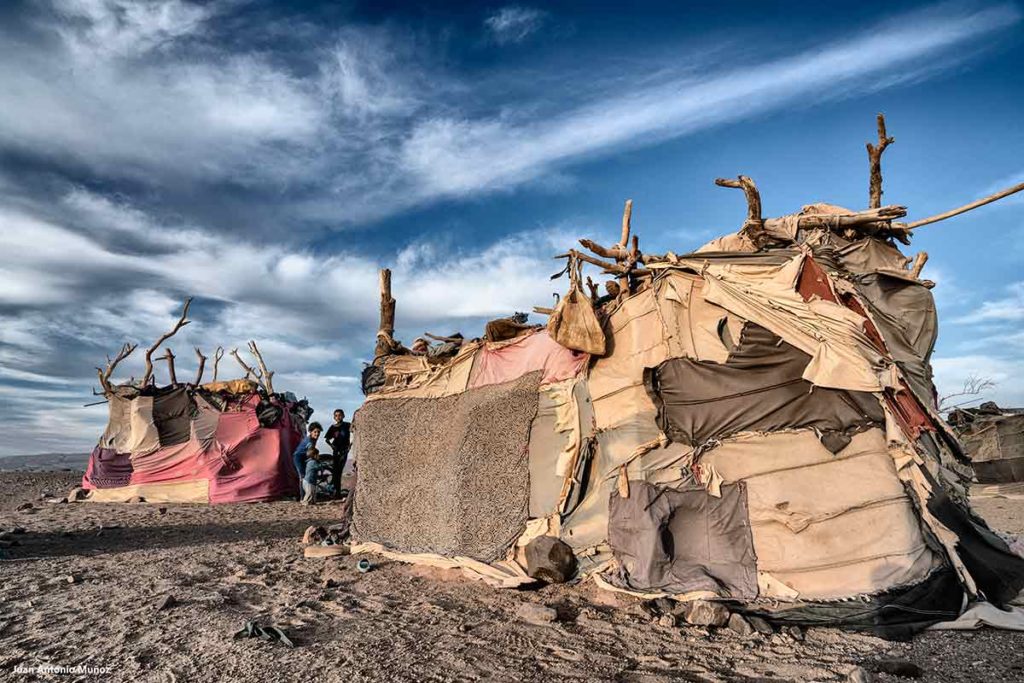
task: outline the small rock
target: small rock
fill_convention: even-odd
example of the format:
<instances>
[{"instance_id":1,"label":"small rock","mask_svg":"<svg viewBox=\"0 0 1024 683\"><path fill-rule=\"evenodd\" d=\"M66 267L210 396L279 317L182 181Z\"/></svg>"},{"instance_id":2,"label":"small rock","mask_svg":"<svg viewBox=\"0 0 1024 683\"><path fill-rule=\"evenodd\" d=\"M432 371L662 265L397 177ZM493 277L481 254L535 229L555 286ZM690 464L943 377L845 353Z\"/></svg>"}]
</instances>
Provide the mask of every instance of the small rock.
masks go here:
<instances>
[{"instance_id":1,"label":"small rock","mask_svg":"<svg viewBox=\"0 0 1024 683\"><path fill-rule=\"evenodd\" d=\"M801 642L804 640L804 634L802 629L798 626L787 626L782 629L784 633L796 641Z\"/></svg>"},{"instance_id":2,"label":"small rock","mask_svg":"<svg viewBox=\"0 0 1024 683\"><path fill-rule=\"evenodd\" d=\"M144 503L145 501L144 497L139 496L135 496L128 499L127 503L131 504L135 504Z\"/></svg>"},{"instance_id":3,"label":"small rock","mask_svg":"<svg viewBox=\"0 0 1024 683\"><path fill-rule=\"evenodd\" d=\"M26 529L24 527L16 526L12 528L11 533L17 535L25 534L26 533Z\"/></svg>"},{"instance_id":4,"label":"small rock","mask_svg":"<svg viewBox=\"0 0 1024 683\"><path fill-rule=\"evenodd\" d=\"M871 673L862 667L859 666L855 667L848 673L847 678L848 683L871 683L873 679Z\"/></svg>"},{"instance_id":5,"label":"small rock","mask_svg":"<svg viewBox=\"0 0 1024 683\"><path fill-rule=\"evenodd\" d=\"M916 664L905 659L893 658L884 658L871 663L871 667L877 672L904 678L919 678L923 676L924 672L922 668Z\"/></svg>"},{"instance_id":6,"label":"small rock","mask_svg":"<svg viewBox=\"0 0 1024 683\"><path fill-rule=\"evenodd\" d=\"M676 615L677 611L678 603L668 598L661 597L663 598L657 598L653 601L653 605L660 613Z\"/></svg>"},{"instance_id":7,"label":"small rock","mask_svg":"<svg viewBox=\"0 0 1024 683\"><path fill-rule=\"evenodd\" d=\"M517 614L518 618L528 623L543 625L549 624L557 620L558 615L555 609L535 603L522 603L517 609Z\"/></svg>"},{"instance_id":8,"label":"small rock","mask_svg":"<svg viewBox=\"0 0 1024 683\"><path fill-rule=\"evenodd\" d=\"M677 626L676 619L673 615L669 614L664 614L659 618L657 623L661 626L670 628Z\"/></svg>"},{"instance_id":9,"label":"small rock","mask_svg":"<svg viewBox=\"0 0 1024 683\"><path fill-rule=\"evenodd\" d=\"M747 619L757 632L763 635L772 635L774 632L772 625L763 618L755 616L748 616Z\"/></svg>"},{"instance_id":10,"label":"small rock","mask_svg":"<svg viewBox=\"0 0 1024 683\"><path fill-rule=\"evenodd\" d=\"M88 495L88 491L87 491L81 487L75 487L67 494L66 498L68 501L73 502L84 500Z\"/></svg>"},{"instance_id":11,"label":"small rock","mask_svg":"<svg viewBox=\"0 0 1024 683\"><path fill-rule=\"evenodd\" d=\"M78 577L73 574L69 574L63 579L69 584L75 584L80 581L79 577Z\"/></svg>"},{"instance_id":12,"label":"small rock","mask_svg":"<svg viewBox=\"0 0 1024 683\"><path fill-rule=\"evenodd\" d=\"M322 588L334 588L339 586L340 584L336 579L332 577L322 579L321 584Z\"/></svg>"},{"instance_id":13,"label":"small rock","mask_svg":"<svg viewBox=\"0 0 1024 683\"><path fill-rule=\"evenodd\" d=\"M704 626L723 626L728 622L730 615L729 610L723 605L719 603L698 600L688 603L684 615L686 622L693 625Z\"/></svg>"},{"instance_id":14,"label":"small rock","mask_svg":"<svg viewBox=\"0 0 1024 683\"><path fill-rule=\"evenodd\" d=\"M44 500L50 498L54 498L55 496L52 492L48 491L44 491L40 496L39 498L40 500Z\"/></svg>"},{"instance_id":15,"label":"small rock","mask_svg":"<svg viewBox=\"0 0 1024 683\"><path fill-rule=\"evenodd\" d=\"M160 611L168 609L176 605L178 600L172 595L166 595L156 602L155 607L156 611Z\"/></svg>"},{"instance_id":16,"label":"small rock","mask_svg":"<svg viewBox=\"0 0 1024 683\"><path fill-rule=\"evenodd\" d=\"M167 512L167 508L165 507L159 507L158 510L159 515L165 515Z\"/></svg>"},{"instance_id":17,"label":"small rock","mask_svg":"<svg viewBox=\"0 0 1024 683\"><path fill-rule=\"evenodd\" d=\"M17 511L24 511L33 509L34 505L30 502L25 502L16 508Z\"/></svg>"},{"instance_id":18,"label":"small rock","mask_svg":"<svg viewBox=\"0 0 1024 683\"><path fill-rule=\"evenodd\" d=\"M729 629L733 631L742 637L748 638L757 633L749 621L739 614L734 613L730 615L727 625Z\"/></svg>"}]
</instances>

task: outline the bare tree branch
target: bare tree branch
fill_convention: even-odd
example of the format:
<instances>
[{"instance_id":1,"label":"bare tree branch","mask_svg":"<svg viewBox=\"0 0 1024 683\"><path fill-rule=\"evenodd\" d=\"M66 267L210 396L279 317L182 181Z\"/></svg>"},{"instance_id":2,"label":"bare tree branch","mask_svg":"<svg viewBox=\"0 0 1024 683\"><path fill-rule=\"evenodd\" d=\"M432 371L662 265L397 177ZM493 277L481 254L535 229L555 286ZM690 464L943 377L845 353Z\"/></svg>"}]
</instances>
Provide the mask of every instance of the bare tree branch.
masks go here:
<instances>
[{"instance_id":1,"label":"bare tree branch","mask_svg":"<svg viewBox=\"0 0 1024 683\"><path fill-rule=\"evenodd\" d=\"M388 355L395 349L396 343L393 337L394 333L396 302L392 296L391 287L391 271L387 269L381 269L379 275L380 301L380 309L379 326L375 351L375 359Z\"/></svg>"},{"instance_id":2,"label":"bare tree branch","mask_svg":"<svg viewBox=\"0 0 1024 683\"><path fill-rule=\"evenodd\" d=\"M877 116L878 144L874 146L870 142L866 144L870 168L869 193L869 208L880 208L883 191L882 186L881 157L887 146L894 142L894 138L887 136L884 115L880 112Z\"/></svg>"},{"instance_id":3,"label":"bare tree branch","mask_svg":"<svg viewBox=\"0 0 1024 683\"><path fill-rule=\"evenodd\" d=\"M261 370L260 379L263 386L268 395L274 393L272 379L274 372L268 370L261 353L256 345L255 341L249 341L249 347L250 353L254 356Z\"/></svg>"},{"instance_id":4,"label":"bare tree branch","mask_svg":"<svg viewBox=\"0 0 1024 683\"><path fill-rule=\"evenodd\" d=\"M893 228L906 232L917 228L947 219L985 205L1024 190L1024 184L1023 182L983 198L949 211L926 218L904 224L893 224Z\"/></svg>"},{"instance_id":5,"label":"bare tree branch","mask_svg":"<svg viewBox=\"0 0 1024 683\"><path fill-rule=\"evenodd\" d=\"M995 387L996 383L989 378L982 378L975 375L970 375L965 380L961 391L940 397L938 404L938 411L943 412L950 409L955 406L949 405L950 400L956 398L964 396L976 396Z\"/></svg>"},{"instance_id":6,"label":"bare tree branch","mask_svg":"<svg viewBox=\"0 0 1024 683\"><path fill-rule=\"evenodd\" d=\"M214 361L213 376L212 381L216 383L218 375L219 363L225 354L225 350L219 345L215 351L214 357Z\"/></svg>"},{"instance_id":7,"label":"bare tree branch","mask_svg":"<svg viewBox=\"0 0 1024 683\"><path fill-rule=\"evenodd\" d=\"M137 347L137 345L133 345L126 342L113 360L107 355L107 364L105 369L97 368L96 367L101 387L104 394L113 392L113 388L110 381L113 372L117 365L131 355Z\"/></svg>"},{"instance_id":8,"label":"bare tree branch","mask_svg":"<svg viewBox=\"0 0 1024 683\"><path fill-rule=\"evenodd\" d=\"M627 247L631 229L632 198L625 201L624 211L622 219L622 225L620 241L616 246L620 246L624 249Z\"/></svg>"},{"instance_id":9,"label":"bare tree branch","mask_svg":"<svg viewBox=\"0 0 1024 683\"><path fill-rule=\"evenodd\" d=\"M928 253L924 251L920 251L916 256L910 271L910 275L916 279L920 279L921 272L929 257Z\"/></svg>"},{"instance_id":10,"label":"bare tree branch","mask_svg":"<svg viewBox=\"0 0 1024 683\"><path fill-rule=\"evenodd\" d=\"M174 355L170 347L165 349L165 354L158 359L166 360L168 364L169 382L171 386L177 385L176 371L174 362L176 357Z\"/></svg>"},{"instance_id":11,"label":"bare tree branch","mask_svg":"<svg viewBox=\"0 0 1024 683\"><path fill-rule=\"evenodd\" d=\"M202 353L200 347L195 347L195 352L198 359L198 367L195 382L194 381L195 386L200 386L205 367L205 363L207 359Z\"/></svg>"},{"instance_id":12,"label":"bare tree branch","mask_svg":"<svg viewBox=\"0 0 1024 683\"><path fill-rule=\"evenodd\" d=\"M142 382L142 386L146 386L152 377L153 372L152 355L164 342L178 332L183 327L191 322L187 318L189 308L193 297L189 297L185 302L182 313L179 319L171 330L163 335L146 351L145 358L145 372Z\"/></svg>"},{"instance_id":13,"label":"bare tree branch","mask_svg":"<svg viewBox=\"0 0 1024 683\"><path fill-rule=\"evenodd\" d=\"M740 175L735 179L719 178L714 181L717 186L742 189L745 195L748 208L747 217L740 231L746 233L759 249L763 245L767 237L764 232L764 223L762 215L762 208L760 195L753 180L746 176Z\"/></svg>"},{"instance_id":14,"label":"bare tree branch","mask_svg":"<svg viewBox=\"0 0 1024 683\"><path fill-rule=\"evenodd\" d=\"M246 372L245 379L254 378L258 380L261 378L255 369L245 363L239 354L237 348L231 350L230 354L234 357L239 364Z\"/></svg>"}]
</instances>

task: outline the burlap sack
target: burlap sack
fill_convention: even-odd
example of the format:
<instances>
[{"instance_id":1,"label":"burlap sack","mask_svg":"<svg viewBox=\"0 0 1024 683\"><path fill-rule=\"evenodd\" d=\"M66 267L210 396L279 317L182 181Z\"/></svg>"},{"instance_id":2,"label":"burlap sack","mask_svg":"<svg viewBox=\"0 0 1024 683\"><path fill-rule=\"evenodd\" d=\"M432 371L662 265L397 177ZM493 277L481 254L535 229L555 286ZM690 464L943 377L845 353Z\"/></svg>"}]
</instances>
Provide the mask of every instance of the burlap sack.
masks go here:
<instances>
[{"instance_id":1,"label":"burlap sack","mask_svg":"<svg viewBox=\"0 0 1024 683\"><path fill-rule=\"evenodd\" d=\"M568 270L570 275L570 290L559 302L549 319L547 328L552 338L561 345L567 348L588 353L594 356L603 356L606 349L605 334L595 312L592 302L582 291L579 284L579 264L570 263Z\"/></svg>"}]
</instances>

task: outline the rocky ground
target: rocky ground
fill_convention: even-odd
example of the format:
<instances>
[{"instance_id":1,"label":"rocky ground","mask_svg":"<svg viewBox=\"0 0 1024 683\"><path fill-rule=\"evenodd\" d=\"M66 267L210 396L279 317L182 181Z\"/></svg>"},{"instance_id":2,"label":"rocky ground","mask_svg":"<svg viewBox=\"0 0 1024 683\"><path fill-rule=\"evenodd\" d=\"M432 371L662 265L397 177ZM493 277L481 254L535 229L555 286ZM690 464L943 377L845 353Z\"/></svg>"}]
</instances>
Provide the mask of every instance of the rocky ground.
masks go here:
<instances>
[{"instance_id":1,"label":"rocky ground","mask_svg":"<svg viewBox=\"0 0 1024 683\"><path fill-rule=\"evenodd\" d=\"M41 501L44 492L62 495L79 481L75 472L0 473L0 531L17 544L0 551L0 680L262 681L463 680L763 681L908 680L896 674L928 681L1024 681L1024 635L998 631L925 633L911 643L892 643L868 636L823 629L743 637L728 628L710 629L676 625L648 603L600 591L591 584L502 592L463 578L460 573L404 565L376 558L369 573L356 572L354 558L304 559L299 540L307 525L334 523L339 508L330 504L307 508L292 502L224 506L61 504ZM978 508L1006 531L1024 532L1024 501L983 500ZM280 627L295 643L294 649L270 640L232 638L249 621ZM109 672L65 675L17 673L25 668L46 665L105 667Z\"/></svg>"}]
</instances>

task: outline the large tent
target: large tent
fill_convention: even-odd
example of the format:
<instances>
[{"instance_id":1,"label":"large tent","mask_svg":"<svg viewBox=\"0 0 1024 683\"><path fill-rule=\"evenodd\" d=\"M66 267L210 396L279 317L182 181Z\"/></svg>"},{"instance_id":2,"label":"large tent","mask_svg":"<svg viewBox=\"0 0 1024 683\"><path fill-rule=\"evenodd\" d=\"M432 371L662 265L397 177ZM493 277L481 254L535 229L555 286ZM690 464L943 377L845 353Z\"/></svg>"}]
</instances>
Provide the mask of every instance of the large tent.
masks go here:
<instances>
[{"instance_id":1,"label":"large tent","mask_svg":"<svg viewBox=\"0 0 1024 683\"><path fill-rule=\"evenodd\" d=\"M388 271L382 273L381 325L374 364L363 374L367 400L353 419L358 475L352 525L353 552L378 552L407 561L459 568L496 586L520 586L537 574L529 550L540 539L565 543L576 557L576 576L591 578L605 588L645 596L728 601L739 609L788 623L845 625L897 637L960 616L969 604L1006 606L1024 589L1024 562L969 509L967 492L972 470L961 445L938 413L929 360L938 330L931 282L920 278L927 254L908 259L895 245L910 242L911 230L934 220L900 224L905 208L881 205L881 152L891 141L879 116L879 143L870 146L870 207L860 212L818 203L781 218L763 219L758 189L748 177L715 182L744 191L749 211L742 229L688 254L644 254L631 230L628 201L620 239L612 248L581 239L586 250L565 253L571 288L554 309L534 309L550 316L547 326L529 326L521 316L492 322L481 339L444 338L408 349L393 339L395 307ZM584 262L612 276L604 295L579 273Z\"/></svg>"},{"instance_id":2,"label":"large tent","mask_svg":"<svg viewBox=\"0 0 1024 683\"><path fill-rule=\"evenodd\" d=\"M272 371L268 370L254 341L248 345L258 369L246 363L236 349L230 353L245 371L244 379L218 380L219 363L225 352L219 346L213 358L213 380L202 384L206 358L197 347L198 369L194 382L178 383L173 352L169 348L160 359L168 362L169 383L163 387L154 384L153 353L188 322L188 301L177 324L145 352L146 370L141 380L115 384L110 380L115 367L137 348L126 343L119 354L98 371L100 385L109 409L109 422L92 453L82 483L87 500L98 502L125 502L137 499L149 502L223 503L265 501L296 494L298 479L290 455L302 437L311 411L305 401L298 401L293 394L274 392Z\"/></svg>"}]
</instances>

